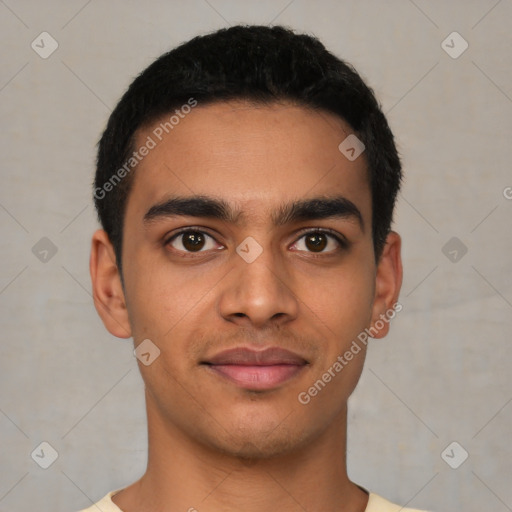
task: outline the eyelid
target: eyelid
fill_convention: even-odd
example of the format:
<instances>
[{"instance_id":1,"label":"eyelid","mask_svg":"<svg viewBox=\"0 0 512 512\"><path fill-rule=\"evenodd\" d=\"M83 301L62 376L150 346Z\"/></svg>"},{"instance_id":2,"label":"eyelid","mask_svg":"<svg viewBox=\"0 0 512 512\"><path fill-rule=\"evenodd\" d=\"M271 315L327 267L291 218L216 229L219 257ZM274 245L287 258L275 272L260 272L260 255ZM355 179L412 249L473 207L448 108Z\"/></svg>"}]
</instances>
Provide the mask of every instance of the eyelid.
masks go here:
<instances>
[{"instance_id":1,"label":"eyelid","mask_svg":"<svg viewBox=\"0 0 512 512\"><path fill-rule=\"evenodd\" d=\"M205 235L215 241L215 243L223 247L218 248L214 250L219 250L220 248L224 248L224 244L220 243L215 236L210 233L207 228L202 227L198 226L185 226L187 227L180 228L172 232L172 234L164 236L163 240L163 244L165 247L167 246L178 237L188 232L197 232ZM178 249L173 248L173 250L181 254L192 255L196 254L207 253L213 249L202 251L204 250L193 252L195 251L185 251Z\"/></svg>"},{"instance_id":2,"label":"eyelid","mask_svg":"<svg viewBox=\"0 0 512 512\"><path fill-rule=\"evenodd\" d=\"M292 245L296 243L304 236L311 233L315 233L326 234L330 236L336 240L341 248L347 249L349 246L349 242L344 235L335 230L328 228L310 227L308 228L304 228L297 233L299 235Z\"/></svg>"},{"instance_id":3,"label":"eyelid","mask_svg":"<svg viewBox=\"0 0 512 512\"><path fill-rule=\"evenodd\" d=\"M187 226L173 230L171 234L166 234L163 239L164 239L164 243L167 243L176 237L180 235L191 231L200 233L205 234L217 241L216 237L212 234L209 229L201 226L195 226Z\"/></svg>"}]
</instances>

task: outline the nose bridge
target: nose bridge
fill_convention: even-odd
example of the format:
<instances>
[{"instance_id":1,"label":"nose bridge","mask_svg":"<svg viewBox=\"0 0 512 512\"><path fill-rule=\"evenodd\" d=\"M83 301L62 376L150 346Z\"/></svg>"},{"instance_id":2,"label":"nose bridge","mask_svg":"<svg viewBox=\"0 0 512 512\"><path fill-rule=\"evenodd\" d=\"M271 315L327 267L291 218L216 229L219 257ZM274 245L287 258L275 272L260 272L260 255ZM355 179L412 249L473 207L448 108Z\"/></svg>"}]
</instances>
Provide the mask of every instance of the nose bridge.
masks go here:
<instances>
[{"instance_id":1,"label":"nose bridge","mask_svg":"<svg viewBox=\"0 0 512 512\"><path fill-rule=\"evenodd\" d=\"M291 288L290 278L278 249L272 247L270 243L261 244L252 237L247 237L237 248L233 258L234 270L231 275L221 301L221 314L230 320L243 318L256 324L264 324L269 321L277 318L294 317L297 312L297 303Z\"/></svg>"},{"instance_id":2,"label":"nose bridge","mask_svg":"<svg viewBox=\"0 0 512 512\"><path fill-rule=\"evenodd\" d=\"M273 287L279 287L279 283L281 283L287 278L284 274L285 268L280 260L280 256L269 244L259 249L256 247L250 247L251 244L246 244L239 252L249 247L249 252L253 252L253 260L244 260L244 264L240 265L240 278L247 280L250 287L261 287L262 291L269 290Z\"/></svg>"}]
</instances>

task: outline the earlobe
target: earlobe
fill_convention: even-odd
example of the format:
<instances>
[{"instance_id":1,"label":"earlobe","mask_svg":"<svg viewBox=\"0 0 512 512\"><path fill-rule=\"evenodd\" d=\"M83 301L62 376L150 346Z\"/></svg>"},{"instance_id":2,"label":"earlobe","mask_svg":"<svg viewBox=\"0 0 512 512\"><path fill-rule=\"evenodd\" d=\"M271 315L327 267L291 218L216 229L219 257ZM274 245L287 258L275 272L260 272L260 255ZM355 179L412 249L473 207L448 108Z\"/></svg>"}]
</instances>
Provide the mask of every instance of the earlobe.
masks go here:
<instances>
[{"instance_id":1,"label":"earlobe","mask_svg":"<svg viewBox=\"0 0 512 512\"><path fill-rule=\"evenodd\" d=\"M396 307L402 283L401 238L396 232L391 231L388 235L380 258L377 265L375 288L375 294L373 306L370 332L374 338L382 338L386 336L389 330L389 325L390 321L400 309Z\"/></svg>"},{"instance_id":2,"label":"earlobe","mask_svg":"<svg viewBox=\"0 0 512 512\"><path fill-rule=\"evenodd\" d=\"M119 338L131 338L131 331L121 279L116 261L115 252L106 232L102 230L98 230L93 234L90 261L90 270L95 307L105 326L110 333Z\"/></svg>"}]
</instances>

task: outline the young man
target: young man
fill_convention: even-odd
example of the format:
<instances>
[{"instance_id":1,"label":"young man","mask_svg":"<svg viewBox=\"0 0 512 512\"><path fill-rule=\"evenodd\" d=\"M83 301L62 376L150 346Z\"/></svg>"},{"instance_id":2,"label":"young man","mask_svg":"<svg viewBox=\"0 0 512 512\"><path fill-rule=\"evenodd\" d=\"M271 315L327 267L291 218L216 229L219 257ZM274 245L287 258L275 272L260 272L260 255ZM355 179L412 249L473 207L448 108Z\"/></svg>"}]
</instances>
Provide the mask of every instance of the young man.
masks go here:
<instances>
[{"instance_id":1,"label":"young man","mask_svg":"<svg viewBox=\"0 0 512 512\"><path fill-rule=\"evenodd\" d=\"M134 81L113 112L99 145L94 196L102 227L93 237L90 266L96 307L107 329L115 336L134 339L139 366L145 383L149 442L147 471L135 484L109 494L89 510L136 512L298 511L381 512L405 510L349 481L346 469L347 402L361 374L369 335L379 338L387 334L389 322L401 305L397 302L402 278L399 235L389 229L402 170L392 136L374 95L352 68L329 53L317 39L278 27L238 26L191 40L159 58Z\"/></svg>"}]
</instances>

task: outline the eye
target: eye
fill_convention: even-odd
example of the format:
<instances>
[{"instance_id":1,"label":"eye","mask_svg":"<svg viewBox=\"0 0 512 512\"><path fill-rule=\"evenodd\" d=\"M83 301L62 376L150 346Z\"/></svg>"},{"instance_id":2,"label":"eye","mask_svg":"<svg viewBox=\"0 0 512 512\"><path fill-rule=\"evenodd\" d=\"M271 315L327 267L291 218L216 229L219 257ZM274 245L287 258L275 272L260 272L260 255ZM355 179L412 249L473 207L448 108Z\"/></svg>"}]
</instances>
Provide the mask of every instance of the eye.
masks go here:
<instances>
[{"instance_id":1,"label":"eye","mask_svg":"<svg viewBox=\"0 0 512 512\"><path fill-rule=\"evenodd\" d=\"M167 240L166 245L171 245L172 248L178 251L192 253L202 252L213 249L219 248L217 243L213 237L202 231L194 229L187 229L175 234Z\"/></svg>"},{"instance_id":2,"label":"eye","mask_svg":"<svg viewBox=\"0 0 512 512\"><path fill-rule=\"evenodd\" d=\"M313 230L315 231L310 231L304 234L291 247L299 251L304 251L316 253L331 252L341 248L346 248L347 245L345 241L339 236L324 230Z\"/></svg>"}]
</instances>

